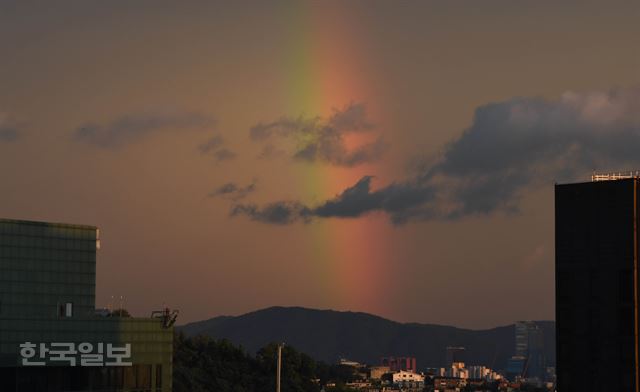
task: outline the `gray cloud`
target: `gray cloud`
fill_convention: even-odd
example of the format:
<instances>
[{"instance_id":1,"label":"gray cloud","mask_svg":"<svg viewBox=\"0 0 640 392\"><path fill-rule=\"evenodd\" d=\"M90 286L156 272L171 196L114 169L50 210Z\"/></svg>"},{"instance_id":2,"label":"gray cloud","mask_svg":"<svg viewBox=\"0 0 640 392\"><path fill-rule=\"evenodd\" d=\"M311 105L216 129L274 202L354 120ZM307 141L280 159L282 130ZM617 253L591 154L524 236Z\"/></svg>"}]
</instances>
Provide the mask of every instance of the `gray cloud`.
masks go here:
<instances>
[{"instance_id":1,"label":"gray cloud","mask_svg":"<svg viewBox=\"0 0 640 392\"><path fill-rule=\"evenodd\" d=\"M367 121L366 114L366 107L361 103L354 103L352 102L341 110L334 110L334 112L328 120L328 125L332 128L344 131L369 131L375 127Z\"/></svg>"},{"instance_id":2,"label":"gray cloud","mask_svg":"<svg viewBox=\"0 0 640 392\"><path fill-rule=\"evenodd\" d=\"M13 142L18 140L20 136L20 127L14 122L10 120L9 116L1 112L0 113L0 142Z\"/></svg>"},{"instance_id":3,"label":"gray cloud","mask_svg":"<svg viewBox=\"0 0 640 392\"><path fill-rule=\"evenodd\" d=\"M286 156L287 152L281 149L276 148L273 144L268 144L263 147L263 148L261 152L258 157L260 159L269 159L277 157Z\"/></svg>"},{"instance_id":4,"label":"gray cloud","mask_svg":"<svg viewBox=\"0 0 640 392\"><path fill-rule=\"evenodd\" d=\"M255 179L252 183L244 187L240 187L235 183L232 182L226 183L215 190L208 195L211 197L219 197L217 196L226 197L235 201L246 197L251 193L255 191L256 187L256 182Z\"/></svg>"},{"instance_id":5,"label":"gray cloud","mask_svg":"<svg viewBox=\"0 0 640 392\"><path fill-rule=\"evenodd\" d=\"M88 123L77 128L73 133L74 140L106 149L117 149L133 142L138 141L156 132L163 131L179 131L187 129L206 129L215 125L215 121L211 117L198 113L180 113L178 114L135 114L123 116L105 124Z\"/></svg>"},{"instance_id":6,"label":"gray cloud","mask_svg":"<svg viewBox=\"0 0 640 392\"><path fill-rule=\"evenodd\" d=\"M564 94L557 100L551 101L538 98L517 98L502 102L485 105L477 109L471 126L457 139L445 147L442 159L423 174L425 181L435 176L441 176L454 191L449 196L460 205L454 216L463 216L476 213L490 213L496 210L517 210L517 202L524 188L542 183L561 182L583 179L594 170L617 170L631 168L640 164L640 157L636 151L640 144L640 87L578 94L570 92Z\"/></svg>"},{"instance_id":7,"label":"gray cloud","mask_svg":"<svg viewBox=\"0 0 640 392\"><path fill-rule=\"evenodd\" d=\"M519 201L526 189L555 181L561 182L587 178L592 170L618 170L638 168L640 157L637 151L640 146L640 87L606 91L582 93L567 92L555 101L538 98L515 98L482 106L477 109L471 126L458 137L445 146L439 158L427 160L434 163L425 166L407 180L392 184L375 191L370 190L371 177L366 177L334 198L314 207L308 207L298 202L274 203L262 209L255 206L235 206L232 215L244 214L257 221L280 224L315 218L339 217L354 218L370 212L379 211L388 214L394 223L403 223L411 220L458 219L471 215L485 215L500 211L510 213L518 210ZM270 213L276 206L278 211L275 215L288 217L272 222Z\"/></svg>"},{"instance_id":8,"label":"gray cloud","mask_svg":"<svg viewBox=\"0 0 640 392\"><path fill-rule=\"evenodd\" d=\"M235 159L238 155L236 153L226 148L223 148L218 150L213 154L216 160L219 162Z\"/></svg>"},{"instance_id":9,"label":"gray cloud","mask_svg":"<svg viewBox=\"0 0 640 392\"><path fill-rule=\"evenodd\" d=\"M13 142L19 139L19 132L17 128L16 127L8 126L2 126L0 123L0 142Z\"/></svg>"},{"instance_id":10,"label":"gray cloud","mask_svg":"<svg viewBox=\"0 0 640 392\"><path fill-rule=\"evenodd\" d=\"M340 166L353 166L363 163L378 160L389 146L380 136L373 143L367 143L352 149L347 149L344 138L347 134L357 132L369 132L375 127L366 119L366 107L360 103L352 103L339 110L334 110L333 114L327 118L318 117L308 118L301 117L295 118L283 117L270 123L260 123L250 129L250 135L253 141L267 143L260 157L265 158L273 155L275 149L270 141L276 138L287 140L293 143L291 157L298 160L313 162L321 161Z\"/></svg>"},{"instance_id":11,"label":"gray cloud","mask_svg":"<svg viewBox=\"0 0 640 392\"><path fill-rule=\"evenodd\" d=\"M237 154L228 148L224 147L225 141L220 135L215 135L203 143L198 147L202 154L208 154L213 156L217 162L231 160L237 157Z\"/></svg>"},{"instance_id":12,"label":"gray cloud","mask_svg":"<svg viewBox=\"0 0 640 392\"><path fill-rule=\"evenodd\" d=\"M210 153L220 147L224 144L224 139L219 135L215 135L200 145L199 146L198 148L202 154L206 154Z\"/></svg>"},{"instance_id":13,"label":"gray cloud","mask_svg":"<svg viewBox=\"0 0 640 392\"><path fill-rule=\"evenodd\" d=\"M311 217L308 208L299 202L291 201L281 201L272 203L260 208L254 204L239 204L232 207L231 216L243 215L247 216L252 220L272 224L277 224L281 225L288 224L298 221L309 221Z\"/></svg>"},{"instance_id":14,"label":"gray cloud","mask_svg":"<svg viewBox=\"0 0 640 392\"><path fill-rule=\"evenodd\" d=\"M253 205L236 205L232 210L232 215L247 215L253 220L268 223L284 224L299 221L309 222L313 217L324 218L334 217L347 218L355 218L377 210L388 213L396 224L405 222L414 209L421 209L421 213L427 213L422 206L435 196L434 189L414 183L398 184L392 184L375 191L371 191L372 176L364 176L353 186L346 189L334 198L326 201L315 207L310 207L298 202L292 201L272 203L263 208Z\"/></svg>"}]
</instances>

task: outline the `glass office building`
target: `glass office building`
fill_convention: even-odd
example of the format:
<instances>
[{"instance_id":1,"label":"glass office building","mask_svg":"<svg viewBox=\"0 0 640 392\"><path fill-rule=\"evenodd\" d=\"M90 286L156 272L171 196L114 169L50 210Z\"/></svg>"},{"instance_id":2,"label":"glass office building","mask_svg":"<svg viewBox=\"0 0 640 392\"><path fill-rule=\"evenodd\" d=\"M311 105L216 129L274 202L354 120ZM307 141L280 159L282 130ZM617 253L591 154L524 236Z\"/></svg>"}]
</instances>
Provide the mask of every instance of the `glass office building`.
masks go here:
<instances>
[{"instance_id":1,"label":"glass office building","mask_svg":"<svg viewBox=\"0 0 640 392\"><path fill-rule=\"evenodd\" d=\"M98 228L90 226L0 219L0 391L136 391L165 392L171 390L173 328L168 313L148 318L115 317L96 314L95 303L96 269L96 250L99 246ZM128 346L130 350L117 361L118 351ZM67 347L67 353L60 354L61 347Z\"/></svg>"},{"instance_id":2,"label":"glass office building","mask_svg":"<svg viewBox=\"0 0 640 392\"><path fill-rule=\"evenodd\" d=\"M638 392L638 183L640 179L636 176L616 176L594 176L593 182L555 185L556 288L557 384L559 392L584 391Z\"/></svg>"}]
</instances>

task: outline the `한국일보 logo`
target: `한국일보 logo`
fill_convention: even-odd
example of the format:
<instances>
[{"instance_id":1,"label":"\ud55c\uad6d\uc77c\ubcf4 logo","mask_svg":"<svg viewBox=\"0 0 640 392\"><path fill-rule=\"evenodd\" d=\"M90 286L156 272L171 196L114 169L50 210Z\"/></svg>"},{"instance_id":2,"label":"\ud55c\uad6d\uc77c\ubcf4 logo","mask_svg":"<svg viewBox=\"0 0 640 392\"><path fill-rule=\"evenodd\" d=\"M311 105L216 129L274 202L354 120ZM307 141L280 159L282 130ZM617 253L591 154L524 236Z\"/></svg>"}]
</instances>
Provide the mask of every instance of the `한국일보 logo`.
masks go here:
<instances>
[{"instance_id":1,"label":"\ud55c\uad6d\uc77c\ubcf4 logo","mask_svg":"<svg viewBox=\"0 0 640 392\"><path fill-rule=\"evenodd\" d=\"M132 362L128 361L131 357L131 345L128 343L123 346L116 346L111 343L106 343L106 353L104 349L105 343L99 343L95 344L87 343L81 343L76 345L75 343L37 343L26 342L19 345L23 366L45 366L47 362L52 363L65 363L70 366L132 366Z\"/></svg>"}]
</instances>

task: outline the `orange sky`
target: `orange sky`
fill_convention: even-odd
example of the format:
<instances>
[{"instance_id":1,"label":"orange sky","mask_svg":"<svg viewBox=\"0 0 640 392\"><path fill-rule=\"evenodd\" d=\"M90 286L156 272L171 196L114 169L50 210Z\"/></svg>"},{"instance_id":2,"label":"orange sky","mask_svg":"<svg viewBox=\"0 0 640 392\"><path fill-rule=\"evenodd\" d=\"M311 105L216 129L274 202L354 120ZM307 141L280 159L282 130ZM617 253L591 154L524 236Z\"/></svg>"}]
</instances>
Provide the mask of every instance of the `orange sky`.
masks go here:
<instances>
[{"instance_id":1,"label":"orange sky","mask_svg":"<svg viewBox=\"0 0 640 392\"><path fill-rule=\"evenodd\" d=\"M124 296L131 313L143 315L166 304L181 310L181 323L277 305L289 305L370 312L399 321L413 321L486 328L520 319L553 319L553 178L525 189L516 214L502 212L447 221L419 220L396 226L378 211L356 218L331 218L273 226L228 214L235 201L207 195L225 183L257 186L243 201L260 205L279 200L298 200L311 207L337 195L365 175L374 175L373 189L409 179L416 162L434 159L471 124L476 107L517 97L559 98L564 92L633 87L640 82L640 53L638 47L640 7L634 1L549 1L301 2L179 3L158 1L93 3L69 1L35 5L17 1L0 3L0 217L98 225L103 243L98 255L97 304L107 306L110 296ZM275 137L273 147L284 152L267 159L259 157L265 144L250 138L251 127L285 118L328 118L351 103L364 105L371 130L346 138L349 151L380 136L387 146L379 158L349 166L325 160L299 161L287 155L302 142ZM73 137L83 125L107 128L112 125L135 130L112 146ZM218 161L212 153L202 155L197 146L218 135L234 157ZM2 136L3 129L17 130L16 140Z\"/></svg>"}]
</instances>

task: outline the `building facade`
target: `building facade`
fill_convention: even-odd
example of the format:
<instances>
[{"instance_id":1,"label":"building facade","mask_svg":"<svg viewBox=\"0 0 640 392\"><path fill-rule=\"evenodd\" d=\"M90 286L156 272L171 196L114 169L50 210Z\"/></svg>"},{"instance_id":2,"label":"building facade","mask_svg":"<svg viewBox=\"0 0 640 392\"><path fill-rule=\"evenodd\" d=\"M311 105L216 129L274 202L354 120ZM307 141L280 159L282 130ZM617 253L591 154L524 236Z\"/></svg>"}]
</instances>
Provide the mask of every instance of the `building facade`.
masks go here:
<instances>
[{"instance_id":1,"label":"building facade","mask_svg":"<svg viewBox=\"0 0 640 392\"><path fill-rule=\"evenodd\" d=\"M542 329L533 321L519 321L515 323L515 349L514 354L509 361L507 369L508 376L511 381L517 378L544 380L546 373L546 360L544 350L544 338Z\"/></svg>"},{"instance_id":2,"label":"building facade","mask_svg":"<svg viewBox=\"0 0 640 392\"><path fill-rule=\"evenodd\" d=\"M95 315L96 250L99 246L98 228L89 226L0 219L0 391L132 391L171 392L172 372L173 329L168 313L148 318L108 317Z\"/></svg>"},{"instance_id":3,"label":"building facade","mask_svg":"<svg viewBox=\"0 0 640 392\"><path fill-rule=\"evenodd\" d=\"M466 351L465 347L457 346L446 346L446 351L445 366L451 367L454 362L466 362Z\"/></svg>"},{"instance_id":4,"label":"building facade","mask_svg":"<svg viewBox=\"0 0 640 392\"><path fill-rule=\"evenodd\" d=\"M638 192L639 177L624 178L595 176L593 182L572 184L555 185L556 294L557 386L560 392L581 391L609 391L638 392Z\"/></svg>"},{"instance_id":5,"label":"building facade","mask_svg":"<svg viewBox=\"0 0 640 392\"><path fill-rule=\"evenodd\" d=\"M375 380L379 380L386 374L391 373L391 369L387 366L373 366L369 368L369 378Z\"/></svg>"},{"instance_id":6,"label":"building facade","mask_svg":"<svg viewBox=\"0 0 640 392\"><path fill-rule=\"evenodd\" d=\"M381 360L381 365L384 366L389 367L392 372L402 371L402 370L406 371L417 372L417 365L415 357L382 357Z\"/></svg>"},{"instance_id":7,"label":"building facade","mask_svg":"<svg viewBox=\"0 0 640 392\"><path fill-rule=\"evenodd\" d=\"M424 387L425 377L424 375L413 372L403 371L399 371L392 374L392 381L395 386L406 388L420 388Z\"/></svg>"}]
</instances>

